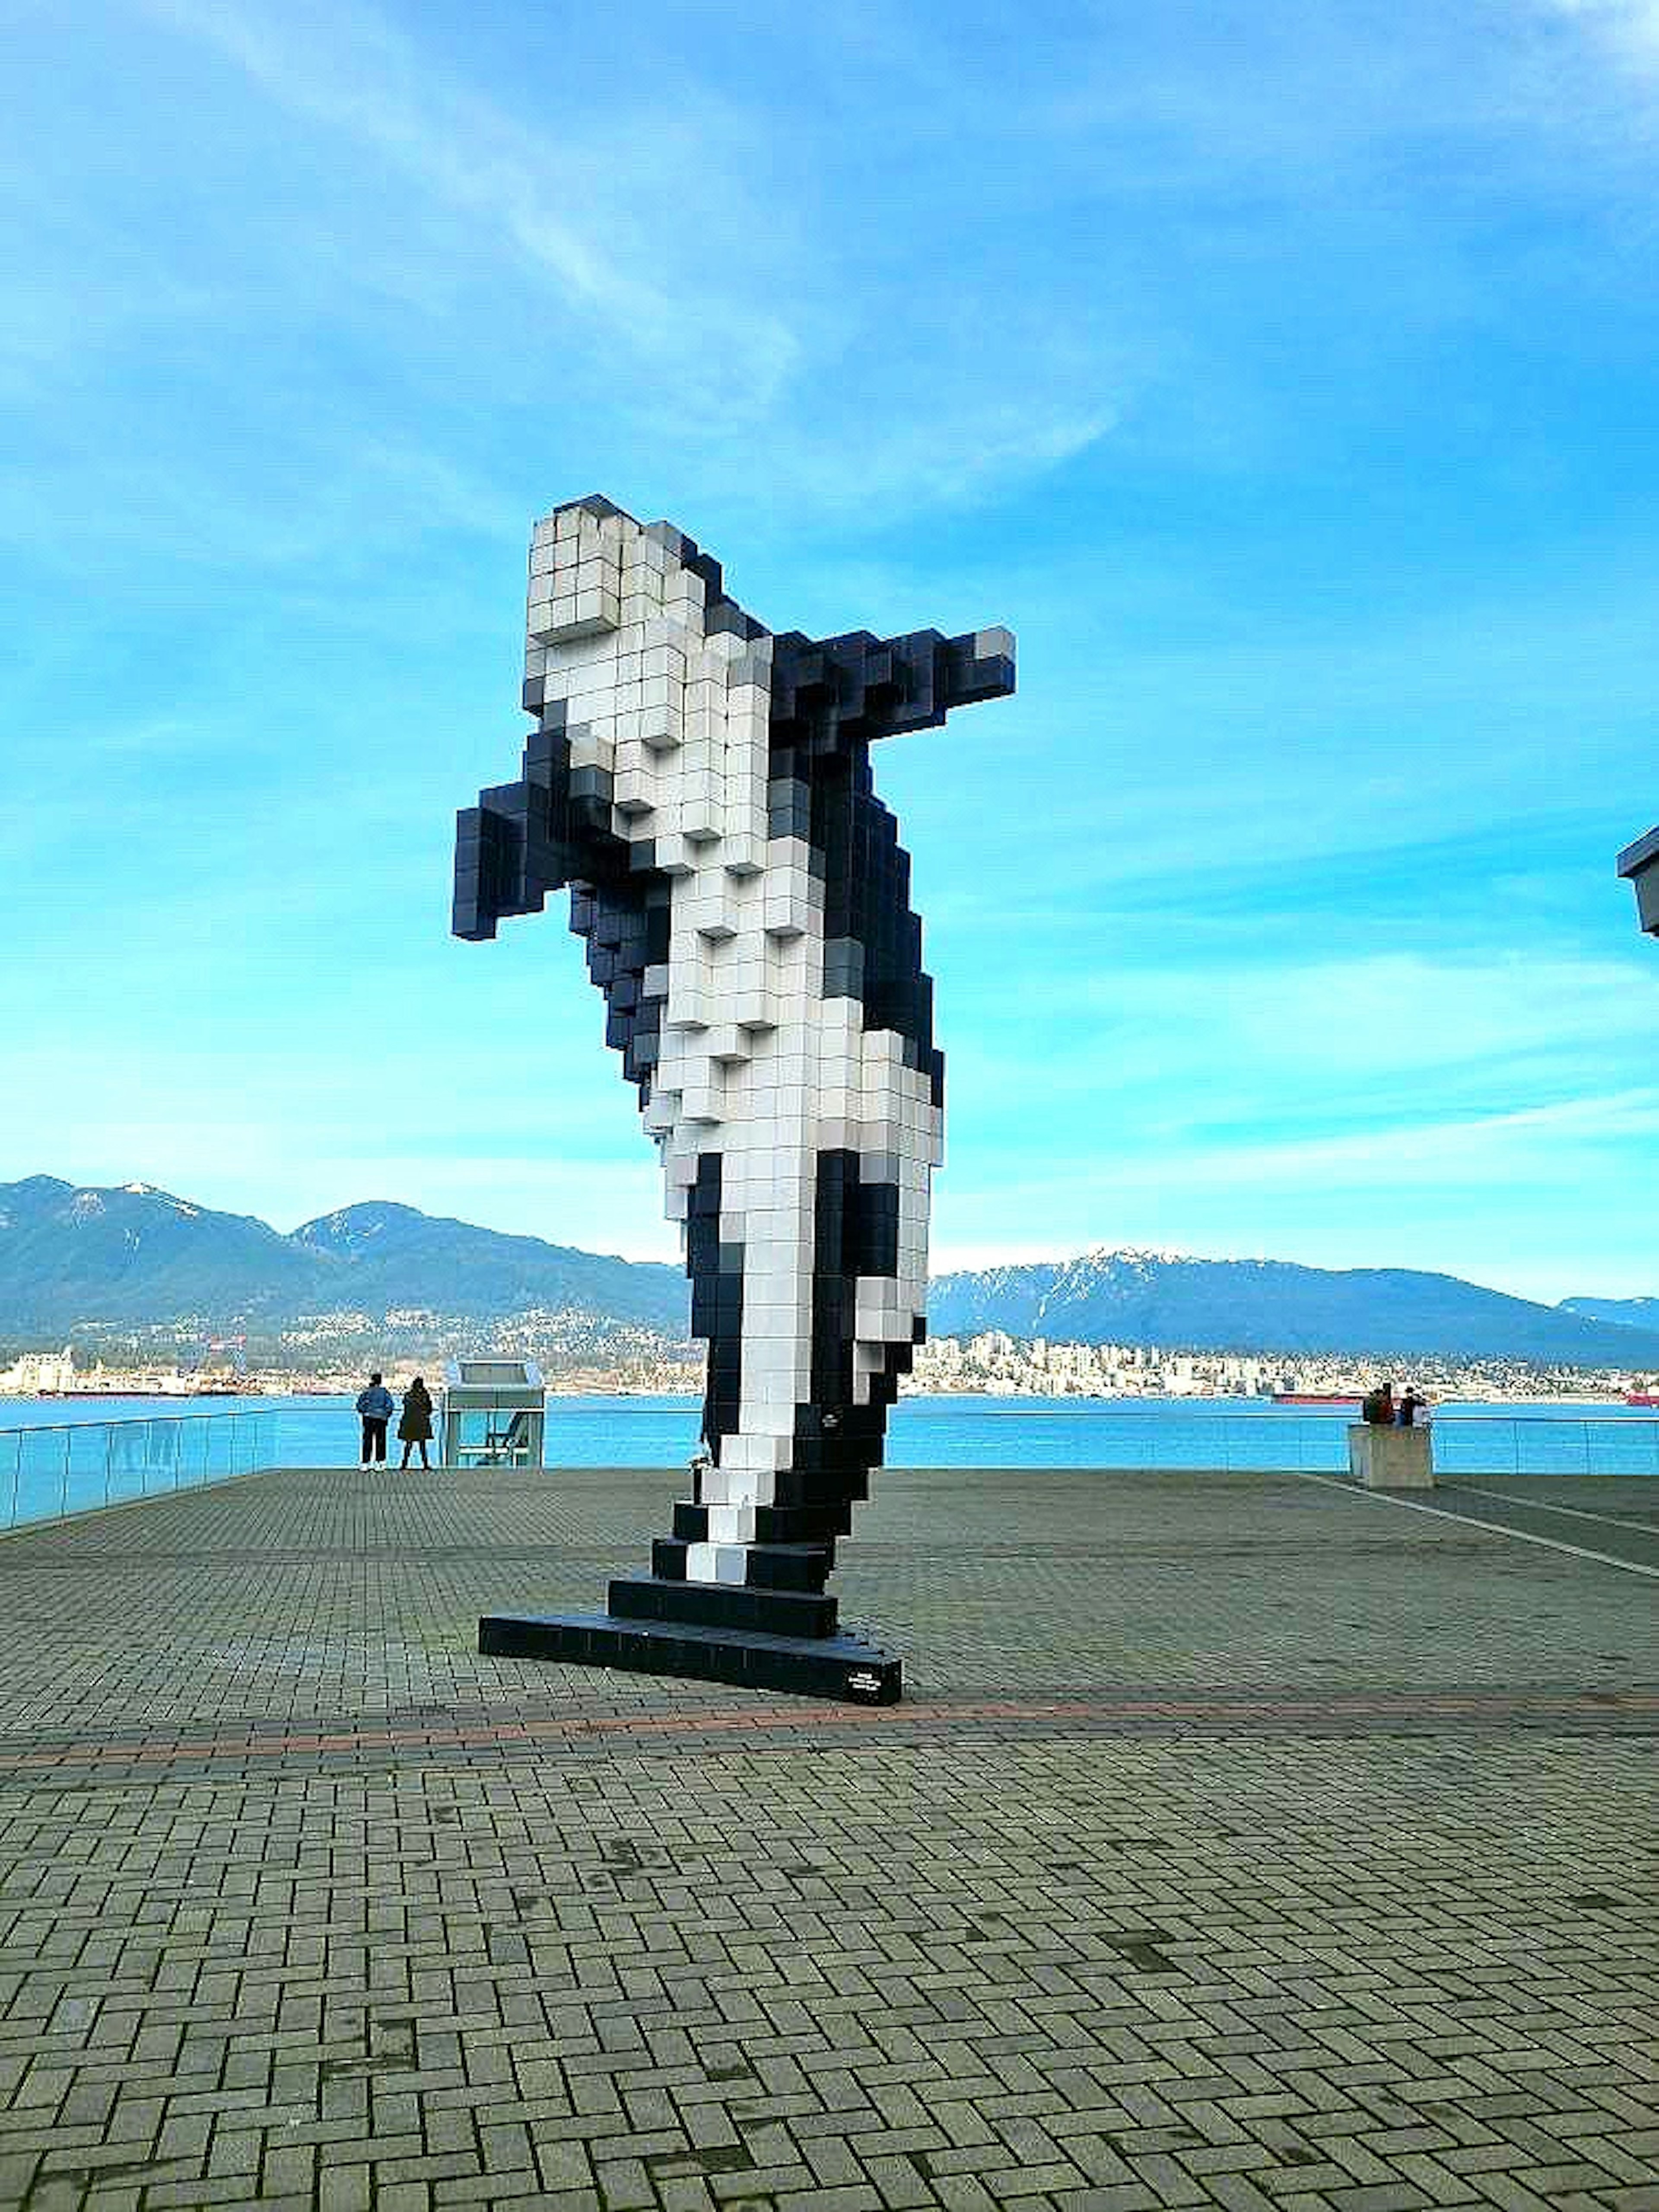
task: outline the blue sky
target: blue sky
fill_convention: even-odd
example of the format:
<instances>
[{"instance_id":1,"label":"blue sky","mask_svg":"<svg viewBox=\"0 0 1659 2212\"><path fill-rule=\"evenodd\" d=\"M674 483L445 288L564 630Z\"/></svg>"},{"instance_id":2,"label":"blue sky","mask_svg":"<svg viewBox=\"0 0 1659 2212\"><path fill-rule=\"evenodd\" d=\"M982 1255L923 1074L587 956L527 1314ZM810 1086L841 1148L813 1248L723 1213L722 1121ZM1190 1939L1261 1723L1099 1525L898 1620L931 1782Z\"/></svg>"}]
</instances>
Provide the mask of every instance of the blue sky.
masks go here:
<instances>
[{"instance_id":1,"label":"blue sky","mask_svg":"<svg viewBox=\"0 0 1659 2212\"><path fill-rule=\"evenodd\" d=\"M1659 6L1655 0L1172 0L1170 5L642 5L636 9L191 0L63 10L13 8L0 175L9 296L0 326L0 558L13 647L0 660L0 1026L14 1073L0 1097L0 1177L143 1178L281 1224L373 1195L635 1256L671 1256L654 1169L562 918L517 924L483 948L447 937L452 812L515 765L525 542L536 514L592 489L699 537L751 611L780 629L1015 628L1020 696L885 750L876 766L912 849L951 1070L949 1157L934 1215L939 1262L977 1264L1117 1243L1449 1270L1532 1296L1659 1292L1652 1234L1659 1129L1659 963L1611 860L1659 814Z\"/></svg>"}]
</instances>

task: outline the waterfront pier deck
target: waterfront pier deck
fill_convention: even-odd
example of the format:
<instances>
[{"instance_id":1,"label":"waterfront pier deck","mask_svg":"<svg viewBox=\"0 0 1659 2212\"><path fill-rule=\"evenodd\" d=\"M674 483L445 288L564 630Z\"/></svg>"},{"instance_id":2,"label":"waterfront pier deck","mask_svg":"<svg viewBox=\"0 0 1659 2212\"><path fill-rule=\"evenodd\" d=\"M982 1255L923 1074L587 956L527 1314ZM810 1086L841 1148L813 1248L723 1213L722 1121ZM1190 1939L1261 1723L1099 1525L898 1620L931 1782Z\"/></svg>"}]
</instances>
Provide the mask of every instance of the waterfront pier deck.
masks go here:
<instances>
[{"instance_id":1,"label":"waterfront pier deck","mask_svg":"<svg viewBox=\"0 0 1659 2212\"><path fill-rule=\"evenodd\" d=\"M1055 2207L1068 2212L1384 2212L1474 2203L1524 2212L1659 2211L1659 1481L1489 1478L1407 1503L1310 1475L1022 1472L884 1474L836 1580L845 1619L906 1654L908 1703L871 1710L477 1656L480 1612L592 1606L662 1525L677 1474L275 1471L0 1538L0 2204L39 2212L250 2204L375 2212L488 2203L672 2212Z\"/></svg>"}]
</instances>

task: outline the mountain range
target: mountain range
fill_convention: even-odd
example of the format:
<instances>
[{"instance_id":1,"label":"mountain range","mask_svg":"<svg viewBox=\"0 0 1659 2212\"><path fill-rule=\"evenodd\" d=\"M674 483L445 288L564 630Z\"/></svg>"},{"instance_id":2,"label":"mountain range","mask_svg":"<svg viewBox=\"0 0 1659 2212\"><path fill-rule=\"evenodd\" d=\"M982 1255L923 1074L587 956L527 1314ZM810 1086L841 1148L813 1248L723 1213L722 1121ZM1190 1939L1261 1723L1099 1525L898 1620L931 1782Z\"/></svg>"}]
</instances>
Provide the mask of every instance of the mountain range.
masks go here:
<instances>
[{"instance_id":1,"label":"mountain range","mask_svg":"<svg viewBox=\"0 0 1659 2212\"><path fill-rule=\"evenodd\" d=\"M142 1182L94 1188L40 1175L0 1188L0 1340L58 1342L81 1328L196 1322L210 1333L274 1329L318 1316L433 1312L478 1323L530 1311L587 1316L684 1340L689 1288L679 1267L605 1256L437 1217L387 1200L352 1205L284 1235L258 1218L213 1211ZM1170 1349L1480 1358L1659 1370L1659 1298L1575 1298L1550 1308L1441 1274L1401 1269L1323 1270L1281 1261L1206 1260L1175 1254L1101 1249L1072 1260L943 1274L931 1286L930 1327L936 1336L1001 1329L1012 1336Z\"/></svg>"},{"instance_id":2,"label":"mountain range","mask_svg":"<svg viewBox=\"0 0 1659 2212\"><path fill-rule=\"evenodd\" d=\"M258 1218L211 1211L138 1182L111 1188L80 1188L44 1175L0 1188L0 1337L62 1335L81 1324L157 1324L198 1317L217 1330L248 1322L274 1327L301 1316L352 1310L379 1317L400 1310L436 1310L483 1320L526 1310L576 1311L684 1335L688 1306L687 1280L678 1267L628 1261L426 1215L408 1206L374 1200L316 1218L286 1237Z\"/></svg>"},{"instance_id":3,"label":"mountain range","mask_svg":"<svg viewBox=\"0 0 1659 2212\"><path fill-rule=\"evenodd\" d=\"M929 1328L942 1337L1000 1328L1014 1336L1085 1343L1114 1342L1176 1349L1507 1358L1549 1364L1635 1367L1659 1363L1659 1314L1648 1329L1583 1310L1534 1304L1440 1273L1401 1269L1324 1270L1274 1260L1223 1261L1130 1249L1094 1251L1072 1260L945 1274L931 1285Z\"/></svg>"}]
</instances>

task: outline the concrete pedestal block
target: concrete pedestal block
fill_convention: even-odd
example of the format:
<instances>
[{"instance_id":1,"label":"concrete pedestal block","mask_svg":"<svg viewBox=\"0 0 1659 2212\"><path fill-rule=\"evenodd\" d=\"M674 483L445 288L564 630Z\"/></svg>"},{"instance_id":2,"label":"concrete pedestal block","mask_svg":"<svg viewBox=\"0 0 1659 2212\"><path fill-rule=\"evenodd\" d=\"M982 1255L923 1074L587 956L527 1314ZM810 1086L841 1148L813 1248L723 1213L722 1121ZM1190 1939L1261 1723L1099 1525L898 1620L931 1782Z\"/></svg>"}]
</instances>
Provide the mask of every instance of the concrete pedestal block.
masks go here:
<instances>
[{"instance_id":1,"label":"concrete pedestal block","mask_svg":"<svg viewBox=\"0 0 1659 2212\"><path fill-rule=\"evenodd\" d=\"M1354 1477L1366 1486L1390 1490L1434 1488L1431 1430L1426 1426L1399 1427L1356 1424L1348 1428L1350 1468Z\"/></svg>"}]
</instances>

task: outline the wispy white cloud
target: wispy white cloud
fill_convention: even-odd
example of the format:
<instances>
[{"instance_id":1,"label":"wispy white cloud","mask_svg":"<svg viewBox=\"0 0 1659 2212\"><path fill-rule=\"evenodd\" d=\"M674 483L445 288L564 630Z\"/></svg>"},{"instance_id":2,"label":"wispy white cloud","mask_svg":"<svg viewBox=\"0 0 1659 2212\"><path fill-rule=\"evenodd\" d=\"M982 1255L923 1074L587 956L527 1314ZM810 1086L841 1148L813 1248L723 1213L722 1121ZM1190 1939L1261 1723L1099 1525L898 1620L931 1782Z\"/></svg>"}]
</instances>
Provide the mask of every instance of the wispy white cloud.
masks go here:
<instances>
[{"instance_id":1,"label":"wispy white cloud","mask_svg":"<svg viewBox=\"0 0 1659 2212\"><path fill-rule=\"evenodd\" d=\"M1485 958L1385 951L1346 958L1243 960L1230 967L1226 991L1218 993L1214 967L1149 968L1069 981L1062 1001L1073 1018L1085 1011L1109 1024L1115 1073L1123 1075L1121 1028L1142 1042L1150 1073L1168 1073L1173 1054L1237 1073L1270 1073L1276 1088L1316 1078L1324 1094L1352 1084L1382 1081L1395 1097L1405 1082L1468 1067L1489 1087L1513 1081L1515 1062L1553 1060L1576 1073L1590 1051L1619 1054L1652 1035L1659 1020L1659 975L1638 949L1630 961L1513 955Z\"/></svg>"},{"instance_id":2,"label":"wispy white cloud","mask_svg":"<svg viewBox=\"0 0 1659 2212\"><path fill-rule=\"evenodd\" d=\"M783 423L772 434L768 488L783 506L880 528L915 518L919 509L967 508L1015 483L1042 476L1079 457L1109 434L1121 418L1115 401L1097 399L1092 408L1062 397L1037 403L1010 394L967 392L945 394L933 408L901 404L890 411L873 404L853 465L849 453L854 433L815 434ZM738 456L729 452L708 456L709 485L713 489Z\"/></svg>"},{"instance_id":3,"label":"wispy white cloud","mask_svg":"<svg viewBox=\"0 0 1659 2212\"><path fill-rule=\"evenodd\" d=\"M1659 0L1533 0L1549 13L1577 22L1621 56L1643 64L1659 63Z\"/></svg>"},{"instance_id":4,"label":"wispy white cloud","mask_svg":"<svg viewBox=\"0 0 1659 2212\"><path fill-rule=\"evenodd\" d=\"M1081 1224L1127 1192L1178 1194L1183 1203L1204 1193L1252 1191L1266 1209L1279 1190L1316 1191L1332 1206L1353 1193L1392 1188L1419 1194L1433 1186L1466 1192L1473 1186L1525 1189L1529 1175L1558 1183L1571 1156L1659 1137L1659 1091L1642 1088L1510 1111L1410 1121L1379 1118L1367 1126L1292 1137L1206 1141L1183 1125L1157 1143L1112 1128L1097 1151L1044 1153L1036 1173L1016 1176L988 1198L1018 1212L1038 1201L1069 1226L1060 1237L1089 1236ZM1076 1249L1050 1241L1049 1250Z\"/></svg>"},{"instance_id":5,"label":"wispy white cloud","mask_svg":"<svg viewBox=\"0 0 1659 2212\"><path fill-rule=\"evenodd\" d=\"M1534 1295L1599 1287L1640 1291L1653 1267L1634 1216L1607 1203L1609 1192L1645 1188L1659 1137L1659 1093L1645 1079L1659 1009L1659 972L1634 942L1629 960L1542 949L1534 957L1416 949L1310 957L1297 952L1150 963L1031 981L1001 1024L975 1024L951 1060L954 1146L941 1190L939 1245L946 1265L1060 1255L1093 1241L1170 1244L1215 1256L1280 1256L1328 1265L1437 1266ZM979 1165L1028 1069L1042 1066L1042 1146L1030 1156L998 1146L994 1176Z\"/></svg>"},{"instance_id":6,"label":"wispy white cloud","mask_svg":"<svg viewBox=\"0 0 1659 2212\"><path fill-rule=\"evenodd\" d=\"M1642 1086L1510 1111L1431 1115L1409 1122L1380 1115L1366 1127L1286 1137L1206 1141L1183 1129L1155 1142L1103 1124L1095 1148L1048 1153L1027 1174L1008 1164L999 1184L957 1192L949 1182L940 1211L935 1257L943 1267L1066 1255L1099 1242L1170 1246L1212 1257L1279 1257L1324 1266L1401 1266L1446 1271L1551 1301L1576 1291L1640 1295L1653 1289L1652 1255L1641 1209L1616 1213L1574 1193L1603 1192L1624 1177L1635 1189L1659 1139L1659 1091Z\"/></svg>"},{"instance_id":7,"label":"wispy white cloud","mask_svg":"<svg viewBox=\"0 0 1659 2212\"><path fill-rule=\"evenodd\" d=\"M795 363L799 342L783 316L727 289L709 261L676 251L695 164L717 161L738 118L704 87L682 87L678 102L641 101L632 113L606 115L601 130L587 134L568 104L544 129L533 130L487 96L450 82L388 18L357 4L295 5L272 11L229 0L143 0L156 19L215 49L269 97L299 116L338 133L468 219L480 252L507 247L588 323L591 340L618 344L657 362L673 358L679 375L664 395L685 402L695 387L705 404L751 408L771 400ZM746 211L766 229L757 198Z\"/></svg>"},{"instance_id":8,"label":"wispy white cloud","mask_svg":"<svg viewBox=\"0 0 1659 2212\"><path fill-rule=\"evenodd\" d=\"M564 393L562 428L583 417L593 452L676 449L672 476L694 500L748 502L872 523L970 504L1067 464L1115 428L1143 370L1132 364L1115 318L1097 301L1054 313L1051 287L1035 263L993 301L959 278L950 247L903 236L946 219L933 182L909 209L884 157L877 174L836 180L892 200L849 222L815 173L815 143L833 166L856 158L855 141L824 143L823 121L744 92L713 65L696 71L662 60L646 35L632 33L635 65L579 100L546 85L518 104L469 85L413 28L360 0L276 9L261 0L131 0L135 7L234 70L257 97L343 149L366 180L395 179L395 219L357 236L358 265L335 268L337 283L402 289L404 232L422 235L418 275L439 326L481 313L466 292L480 268L502 263L523 288L511 322L490 337L497 389L531 410L545 405L547 373L556 369ZM934 83L895 87L878 75L868 101L872 154ZM313 218L322 265L340 254L324 208ZM493 288L483 313L501 313L511 284ZM316 263L286 272L285 282L313 282ZM926 139L903 153L926 161Z\"/></svg>"}]
</instances>

